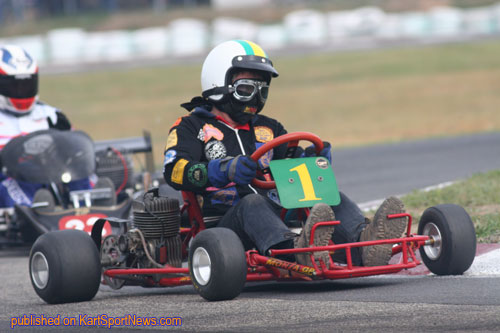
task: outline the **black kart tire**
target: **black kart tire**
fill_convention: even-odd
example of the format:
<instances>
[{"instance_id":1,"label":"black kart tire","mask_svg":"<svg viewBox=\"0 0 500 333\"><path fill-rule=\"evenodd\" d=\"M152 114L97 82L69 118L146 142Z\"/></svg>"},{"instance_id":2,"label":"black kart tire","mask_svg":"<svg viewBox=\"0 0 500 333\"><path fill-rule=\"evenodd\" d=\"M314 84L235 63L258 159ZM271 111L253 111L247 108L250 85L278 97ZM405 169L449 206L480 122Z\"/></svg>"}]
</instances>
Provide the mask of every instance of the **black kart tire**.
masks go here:
<instances>
[{"instance_id":1,"label":"black kart tire","mask_svg":"<svg viewBox=\"0 0 500 333\"><path fill-rule=\"evenodd\" d=\"M100 285L101 271L99 253L96 245L88 234L79 230L61 230L44 234L38 238L31 249L29 263L30 279L37 294L46 302L52 304L87 301L92 299L96 294Z\"/></svg>"},{"instance_id":2,"label":"black kart tire","mask_svg":"<svg viewBox=\"0 0 500 333\"><path fill-rule=\"evenodd\" d=\"M418 235L431 235L435 240L434 244L422 246L419 250L423 261L429 270L436 275L461 275L471 266L475 256L476 250L476 237L474 225L468 213L460 206L452 204L443 204L426 209L421 217L418 228Z\"/></svg>"},{"instance_id":3,"label":"black kart tire","mask_svg":"<svg viewBox=\"0 0 500 333\"><path fill-rule=\"evenodd\" d=\"M247 267L245 252L241 241L238 237L232 230L225 228L212 228L201 231L194 239L189 250L189 270L193 285L198 293L205 299L209 301L231 300L238 296L242 291L246 281Z\"/></svg>"}]
</instances>

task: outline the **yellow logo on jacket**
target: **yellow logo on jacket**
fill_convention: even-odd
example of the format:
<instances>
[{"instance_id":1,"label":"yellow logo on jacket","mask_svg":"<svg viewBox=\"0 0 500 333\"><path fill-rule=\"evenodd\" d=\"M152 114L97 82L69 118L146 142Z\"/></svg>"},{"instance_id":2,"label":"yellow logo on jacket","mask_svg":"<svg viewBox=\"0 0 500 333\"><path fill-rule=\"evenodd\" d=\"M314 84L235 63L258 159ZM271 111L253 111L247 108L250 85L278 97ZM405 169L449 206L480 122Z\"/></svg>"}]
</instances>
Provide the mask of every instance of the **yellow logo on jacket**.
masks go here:
<instances>
[{"instance_id":1,"label":"yellow logo on jacket","mask_svg":"<svg viewBox=\"0 0 500 333\"><path fill-rule=\"evenodd\" d=\"M175 183L182 185L183 184L184 170L188 162L186 159L179 159L174 166L173 171L172 169L171 180L174 184Z\"/></svg>"},{"instance_id":2,"label":"yellow logo on jacket","mask_svg":"<svg viewBox=\"0 0 500 333\"><path fill-rule=\"evenodd\" d=\"M165 149L165 151L177 145L178 139L176 129L173 129L170 133L167 139L167 143Z\"/></svg>"},{"instance_id":3,"label":"yellow logo on jacket","mask_svg":"<svg viewBox=\"0 0 500 333\"><path fill-rule=\"evenodd\" d=\"M264 143L272 140L274 137L273 131L268 127L264 126L258 126L254 128L255 135L258 142L262 142Z\"/></svg>"}]
</instances>

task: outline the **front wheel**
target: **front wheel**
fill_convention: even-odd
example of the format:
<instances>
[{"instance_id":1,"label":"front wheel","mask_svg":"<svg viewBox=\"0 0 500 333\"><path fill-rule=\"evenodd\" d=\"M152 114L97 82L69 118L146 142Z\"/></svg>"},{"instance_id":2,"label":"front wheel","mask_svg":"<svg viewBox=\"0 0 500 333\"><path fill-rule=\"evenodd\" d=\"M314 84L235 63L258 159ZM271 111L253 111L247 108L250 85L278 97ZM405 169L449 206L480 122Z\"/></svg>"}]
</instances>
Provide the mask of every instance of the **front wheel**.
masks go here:
<instances>
[{"instance_id":1,"label":"front wheel","mask_svg":"<svg viewBox=\"0 0 500 333\"><path fill-rule=\"evenodd\" d=\"M429 236L431 244L425 245L420 248L420 253L425 264L431 272L437 275L461 275L471 266L475 256L476 248L476 236L473 223L467 212L460 206L452 204L444 204L428 208L423 214L420 220L418 230L419 235Z\"/></svg>"},{"instance_id":2,"label":"front wheel","mask_svg":"<svg viewBox=\"0 0 500 333\"><path fill-rule=\"evenodd\" d=\"M88 234L79 230L61 230L44 234L37 239L30 252L29 267L31 282L37 294L46 302L52 304L87 301L95 296L99 288L101 272L99 254L96 245Z\"/></svg>"},{"instance_id":3,"label":"front wheel","mask_svg":"<svg viewBox=\"0 0 500 333\"><path fill-rule=\"evenodd\" d=\"M201 231L194 239L189 250L189 270L192 281L195 288L200 295L207 300L212 301L229 300L238 296L241 292L246 281L247 268L244 248L239 238L232 230L225 228L212 228Z\"/></svg>"}]
</instances>

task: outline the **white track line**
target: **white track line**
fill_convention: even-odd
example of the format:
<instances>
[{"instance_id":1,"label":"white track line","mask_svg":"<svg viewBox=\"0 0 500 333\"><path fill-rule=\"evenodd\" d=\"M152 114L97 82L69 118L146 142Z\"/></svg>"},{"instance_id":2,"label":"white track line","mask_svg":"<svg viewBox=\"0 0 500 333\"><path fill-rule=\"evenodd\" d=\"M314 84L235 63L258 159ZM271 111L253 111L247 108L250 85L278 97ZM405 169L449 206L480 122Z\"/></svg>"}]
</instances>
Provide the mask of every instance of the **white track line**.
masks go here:
<instances>
[{"instance_id":1,"label":"white track line","mask_svg":"<svg viewBox=\"0 0 500 333\"><path fill-rule=\"evenodd\" d=\"M464 276L468 276L475 277L479 276L484 277L496 276L500 276L500 249L497 249L486 253L479 256L476 256L472 265L469 270L464 273Z\"/></svg>"},{"instance_id":2,"label":"white track line","mask_svg":"<svg viewBox=\"0 0 500 333\"><path fill-rule=\"evenodd\" d=\"M473 263L469 269L462 275L450 276L442 276L447 278L451 277L460 278L460 277L475 278L483 278L500 277L500 249L497 249L480 255L475 257ZM398 278L402 279L406 278L411 279L419 278L425 276L436 276L432 273L426 273L428 274L414 275L395 274L381 275L370 276L366 278Z\"/></svg>"}]
</instances>

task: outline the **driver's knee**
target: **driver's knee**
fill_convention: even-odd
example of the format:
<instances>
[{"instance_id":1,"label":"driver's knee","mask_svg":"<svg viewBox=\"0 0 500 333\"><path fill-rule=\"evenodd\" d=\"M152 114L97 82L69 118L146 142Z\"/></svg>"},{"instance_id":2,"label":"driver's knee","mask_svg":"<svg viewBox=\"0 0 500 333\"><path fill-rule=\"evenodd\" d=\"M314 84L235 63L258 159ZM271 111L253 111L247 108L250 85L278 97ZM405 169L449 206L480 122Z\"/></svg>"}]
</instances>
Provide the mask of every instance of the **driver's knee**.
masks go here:
<instances>
[{"instance_id":1,"label":"driver's knee","mask_svg":"<svg viewBox=\"0 0 500 333\"><path fill-rule=\"evenodd\" d=\"M267 199L263 196L259 194L252 193L245 196L241 199L241 205L243 205L247 207L256 207L261 206L267 203Z\"/></svg>"}]
</instances>

